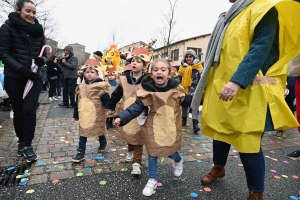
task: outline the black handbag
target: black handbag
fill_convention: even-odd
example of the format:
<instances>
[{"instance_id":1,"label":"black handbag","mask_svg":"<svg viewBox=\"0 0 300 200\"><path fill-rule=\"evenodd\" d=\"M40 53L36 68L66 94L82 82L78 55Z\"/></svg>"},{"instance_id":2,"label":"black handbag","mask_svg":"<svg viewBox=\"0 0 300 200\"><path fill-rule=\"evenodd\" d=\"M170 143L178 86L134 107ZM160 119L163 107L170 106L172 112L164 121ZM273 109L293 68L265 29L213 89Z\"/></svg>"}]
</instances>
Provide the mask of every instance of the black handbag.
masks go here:
<instances>
[{"instance_id":1,"label":"black handbag","mask_svg":"<svg viewBox=\"0 0 300 200\"><path fill-rule=\"evenodd\" d=\"M49 78L51 79L49 80L57 80L58 78L58 76L54 76Z\"/></svg>"}]
</instances>

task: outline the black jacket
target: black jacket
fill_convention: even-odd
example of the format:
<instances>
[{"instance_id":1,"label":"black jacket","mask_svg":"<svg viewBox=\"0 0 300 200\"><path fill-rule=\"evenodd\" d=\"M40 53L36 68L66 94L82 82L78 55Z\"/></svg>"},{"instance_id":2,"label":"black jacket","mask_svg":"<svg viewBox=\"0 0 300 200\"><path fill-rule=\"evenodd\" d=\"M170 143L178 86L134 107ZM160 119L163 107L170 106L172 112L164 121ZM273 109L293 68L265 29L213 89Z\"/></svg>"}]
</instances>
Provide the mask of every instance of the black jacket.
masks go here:
<instances>
[{"instance_id":1,"label":"black jacket","mask_svg":"<svg viewBox=\"0 0 300 200\"><path fill-rule=\"evenodd\" d=\"M79 119L78 106L78 95L76 95L76 102L74 108L73 118L78 119ZM101 101L104 106L105 107L109 101L110 97L108 93L106 93L101 96ZM91 84L99 82L103 82L104 81L100 78L98 78ZM85 84L90 84L87 79L86 81L85 79Z\"/></svg>"},{"instance_id":2,"label":"black jacket","mask_svg":"<svg viewBox=\"0 0 300 200\"><path fill-rule=\"evenodd\" d=\"M117 103L120 101L123 96L123 89L121 85L119 84L112 94L109 102L105 107L107 110L111 110L114 111ZM141 77L140 78L136 80L136 79L132 77L132 72L128 72L130 73L125 74L127 79L127 81L130 85L139 84L141 83L143 79L147 74L148 73L143 73Z\"/></svg>"},{"instance_id":3,"label":"black jacket","mask_svg":"<svg viewBox=\"0 0 300 200\"><path fill-rule=\"evenodd\" d=\"M116 118L120 118L121 122L120 126L123 126L130 122L133 119L139 116L146 108L140 100L136 100L135 103L131 104L127 109L118 114ZM150 76L148 76L143 79L142 84L143 89L152 92L165 92L169 91L169 90L177 87L180 83L180 82L177 78L175 79L169 79L168 83L165 87L161 88L156 86L153 80ZM182 106L188 107L191 103L192 97L192 95L186 95L186 96L184 100L181 105Z\"/></svg>"},{"instance_id":4,"label":"black jacket","mask_svg":"<svg viewBox=\"0 0 300 200\"><path fill-rule=\"evenodd\" d=\"M37 36L24 31L19 28L18 25L13 24L9 18L0 28L0 60L2 60L4 65L4 72L5 76L20 79L26 79L20 72L19 74L19 69L24 66L30 69L32 64L32 59L38 56L41 50L45 43L45 38L43 34ZM43 56L46 60L46 52L44 52ZM38 23L36 19L35 23ZM22 20L21 18L18 20Z\"/></svg>"},{"instance_id":5,"label":"black jacket","mask_svg":"<svg viewBox=\"0 0 300 200\"><path fill-rule=\"evenodd\" d=\"M47 67L47 77L49 81L51 81L50 78L56 76L57 76L62 73L61 69L57 64L52 61L49 61L46 63Z\"/></svg>"}]
</instances>

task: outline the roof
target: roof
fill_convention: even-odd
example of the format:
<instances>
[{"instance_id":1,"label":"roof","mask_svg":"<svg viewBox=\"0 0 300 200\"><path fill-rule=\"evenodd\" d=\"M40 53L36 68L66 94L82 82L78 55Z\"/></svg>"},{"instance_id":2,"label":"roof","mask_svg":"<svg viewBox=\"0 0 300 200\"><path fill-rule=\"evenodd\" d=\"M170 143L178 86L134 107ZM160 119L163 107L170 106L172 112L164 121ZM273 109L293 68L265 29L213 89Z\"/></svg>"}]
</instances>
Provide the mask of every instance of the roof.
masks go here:
<instances>
[{"instance_id":1,"label":"roof","mask_svg":"<svg viewBox=\"0 0 300 200\"><path fill-rule=\"evenodd\" d=\"M203 37L209 36L212 34L210 33L206 34L201 35L188 38L181 40L178 41L171 44L170 43L171 46L176 44L179 43L187 41L194 39L200 38ZM166 47L164 46L162 47L154 49L157 50L155 51L162 49Z\"/></svg>"},{"instance_id":2,"label":"roof","mask_svg":"<svg viewBox=\"0 0 300 200\"><path fill-rule=\"evenodd\" d=\"M85 47L85 46L78 43L72 43L74 44L69 44L70 46L73 45L81 46Z\"/></svg>"}]
</instances>

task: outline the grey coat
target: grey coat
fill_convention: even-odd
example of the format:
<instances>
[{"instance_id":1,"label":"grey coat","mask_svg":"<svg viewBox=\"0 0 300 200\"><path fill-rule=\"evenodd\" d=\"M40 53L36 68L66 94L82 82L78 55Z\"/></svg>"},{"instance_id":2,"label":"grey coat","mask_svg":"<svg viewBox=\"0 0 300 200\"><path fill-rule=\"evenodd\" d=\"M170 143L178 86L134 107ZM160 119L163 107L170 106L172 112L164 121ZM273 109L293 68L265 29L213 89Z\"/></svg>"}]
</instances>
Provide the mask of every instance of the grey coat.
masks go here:
<instances>
[{"instance_id":1,"label":"grey coat","mask_svg":"<svg viewBox=\"0 0 300 200\"><path fill-rule=\"evenodd\" d=\"M71 54L70 56L72 56L64 63L62 63L64 79L77 79L78 75L77 72L78 62L78 58L74 55Z\"/></svg>"}]
</instances>

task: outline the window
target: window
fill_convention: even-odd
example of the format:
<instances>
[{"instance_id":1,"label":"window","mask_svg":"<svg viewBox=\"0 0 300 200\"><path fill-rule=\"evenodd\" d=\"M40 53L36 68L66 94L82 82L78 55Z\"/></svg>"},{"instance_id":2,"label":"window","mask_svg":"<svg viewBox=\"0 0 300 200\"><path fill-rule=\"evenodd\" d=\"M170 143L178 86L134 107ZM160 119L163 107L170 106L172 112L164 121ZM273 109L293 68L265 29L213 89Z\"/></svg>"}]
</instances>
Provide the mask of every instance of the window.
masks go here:
<instances>
[{"instance_id":1,"label":"window","mask_svg":"<svg viewBox=\"0 0 300 200\"><path fill-rule=\"evenodd\" d=\"M173 59L171 60L178 61L179 59L179 49L175 49L173 55L172 53Z\"/></svg>"}]
</instances>

